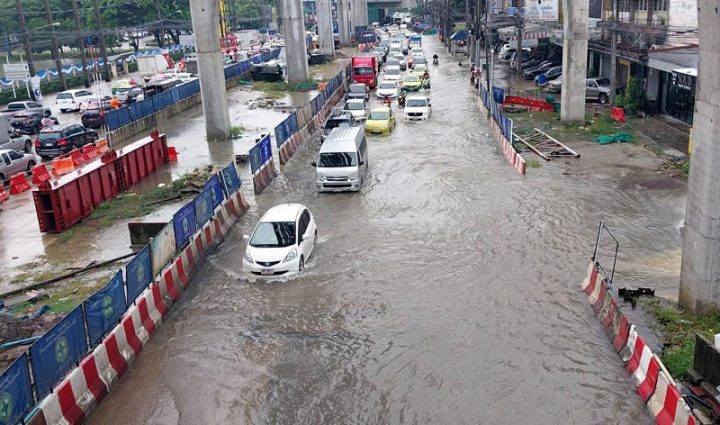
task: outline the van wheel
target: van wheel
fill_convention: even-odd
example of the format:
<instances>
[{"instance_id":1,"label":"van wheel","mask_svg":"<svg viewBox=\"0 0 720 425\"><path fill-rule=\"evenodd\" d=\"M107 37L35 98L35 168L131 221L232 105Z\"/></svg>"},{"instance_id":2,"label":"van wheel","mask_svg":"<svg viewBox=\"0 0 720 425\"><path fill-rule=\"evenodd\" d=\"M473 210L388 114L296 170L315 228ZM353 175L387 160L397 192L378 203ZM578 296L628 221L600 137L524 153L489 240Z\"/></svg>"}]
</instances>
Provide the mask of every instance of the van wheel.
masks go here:
<instances>
[{"instance_id":1,"label":"van wheel","mask_svg":"<svg viewBox=\"0 0 720 425\"><path fill-rule=\"evenodd\" d=\"M302 255L300 258L298 271L301 272L303 272L305 269L304 258Z\"/></svg>"},{"instance_id":2,"label":"van wheel","mask_svg":"<svg viewBox=\"0 0 720 425\"><path fill-rule=\"evenodd\" d=\"M608 97L605 93L601 93L599 96L599 102L602 104L606 104L608 101Z\"/></svg>"}]
</instances>

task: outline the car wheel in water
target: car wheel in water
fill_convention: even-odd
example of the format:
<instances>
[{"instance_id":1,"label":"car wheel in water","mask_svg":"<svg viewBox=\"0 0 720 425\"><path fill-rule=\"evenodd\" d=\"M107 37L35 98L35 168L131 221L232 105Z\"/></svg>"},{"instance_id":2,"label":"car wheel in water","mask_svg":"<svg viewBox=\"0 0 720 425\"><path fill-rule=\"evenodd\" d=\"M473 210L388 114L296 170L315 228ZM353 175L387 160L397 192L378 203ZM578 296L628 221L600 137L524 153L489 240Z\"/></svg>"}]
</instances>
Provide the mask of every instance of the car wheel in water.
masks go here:
<instances>
[{"instance_id":1,"label":"car wheel in water","mask_svg":"<svg viewBox=\"0 0 720 425\"><path fill-rule=\"evenodd\" d=\"M27 153L31 153L32 149L32 145L31 141L26 141L24 148L24 151Z\"/></svg>"},{"instance_id":2,"label":"car wheel in water","mask_svg":"<svg viewBox=\"0 0 720 425\"><path fill-rule=\"evenodd\" d=\"M27 167L26 171L29 175L31 173L33 168L34 168L36 164L35 161L29 161Z\"/></svg>"},{"instance_id":3,"label":"car wheel in water","mask_svg":"<svg viewBox=\"0 0 720 425\"><path fill-rule=\"evenodd\" d=\"M304 259L303 255L302 257L301 255L299 262L299 266L298 270L299 272L303 272L305 268Z\"/></svg>"},{"instance_id":4,"label":"car wheel in water","mask_svg":"<svg viewBox=\"0 0 720 425\"><path fill-rule=\"evenodd\" d=\"M608 97L606 94L602 93L599 96L599 102L602 104L606 104L608 101Z\"/></svg>"}]
</instances>

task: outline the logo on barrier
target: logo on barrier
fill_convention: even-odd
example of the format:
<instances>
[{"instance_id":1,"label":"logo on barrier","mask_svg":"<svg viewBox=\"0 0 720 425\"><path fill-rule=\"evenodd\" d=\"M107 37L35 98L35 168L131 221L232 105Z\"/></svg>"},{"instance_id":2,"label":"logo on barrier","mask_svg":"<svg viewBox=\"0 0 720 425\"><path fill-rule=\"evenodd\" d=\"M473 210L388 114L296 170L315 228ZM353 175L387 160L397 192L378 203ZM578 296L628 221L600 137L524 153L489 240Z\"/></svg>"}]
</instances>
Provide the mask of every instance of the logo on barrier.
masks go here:
<instances>
[{"instance_id":1,"label":"logo on barrier","mask_svg":"<svg viewBox=\"0 0 720 425\"><path fill-rule=\"evenodd\" d=\"M182 228L185 233L188 233L190 229L189 219L186 215L182 220Z\"/></svg>"},{"instance_id":2,"label":"logo on barrier","mask_svg":"<svg viewBox=\"0 0 720 425\"><path fill-rule=\"evenodd\" d=\"M143 266L141 266L137 268L136 273L136 277L138 282L142 282L144 281L145 273L145 267Z\"/></svg>"},{"instance_id":3,"label":"logo on barrier","mask_svg":"<svg viewBox=\"0 0 720 425\"><path fill-rule=\"evenodd\" d=\"M12 415L13 411L13 399L11 394L6 392L1 394L0 395L0 422L4 423L8 423Z\"/></svg>"},{"instance_id":4,"label":"logo on barrier","mask_svg":"<svg viewBox=\"0 0 720 425\"><path fill-rule=\"evenodd\" d=\"M203 202L200 202L199 207L199 212L198 216L199 216L203 217L207 215L208 211L208 207L207 203Z\"/></svg>"},{"instance_id":5,"label":"logo on barrier","mask_svg":"<svg viewBox=\"0 0 720 425\"><path fill-rule=\"evenodd\" d=\"M102 300L102 310L103 316L107 319L109 319L113 314L112 298L109 296L105 296Z\"/></svg>"},{"instance_id":6,"label":"logo on barrier","mask_svg":"<svg viewBox=\"0 0 720 425\"><path fill-rule=\"evenodd\" d=\"M55 359L57 363L64 363L67 359L69 355L69 344L68 339L64 336L60 336L57 340L55 344Z\"/></svg>"}]
</instances>

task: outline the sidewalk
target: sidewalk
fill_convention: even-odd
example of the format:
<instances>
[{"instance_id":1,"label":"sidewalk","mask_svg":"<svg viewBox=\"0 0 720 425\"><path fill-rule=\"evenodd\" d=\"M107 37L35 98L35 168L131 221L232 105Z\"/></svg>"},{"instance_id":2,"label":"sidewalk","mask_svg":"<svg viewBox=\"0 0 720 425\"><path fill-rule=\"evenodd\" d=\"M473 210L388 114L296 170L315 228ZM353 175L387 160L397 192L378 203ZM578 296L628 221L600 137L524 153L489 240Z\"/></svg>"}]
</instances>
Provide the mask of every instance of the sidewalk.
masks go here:
<instances>
[{"instance_id":1,"label":"sidewalk","mask_svg":"<svg viewBox=\"0 0 720 425\"><path fill-rule=\"evenodd\" d=\"M631 128L644 135L651 140L653 144L660 148L661 151L667 155L675 157L682 157L687 156L688 152L689 133L690 127L685 124L662 115L656 116L647 116L646 118L632 117L627 117L627 123Z\"/></svg>"}]
</instances>

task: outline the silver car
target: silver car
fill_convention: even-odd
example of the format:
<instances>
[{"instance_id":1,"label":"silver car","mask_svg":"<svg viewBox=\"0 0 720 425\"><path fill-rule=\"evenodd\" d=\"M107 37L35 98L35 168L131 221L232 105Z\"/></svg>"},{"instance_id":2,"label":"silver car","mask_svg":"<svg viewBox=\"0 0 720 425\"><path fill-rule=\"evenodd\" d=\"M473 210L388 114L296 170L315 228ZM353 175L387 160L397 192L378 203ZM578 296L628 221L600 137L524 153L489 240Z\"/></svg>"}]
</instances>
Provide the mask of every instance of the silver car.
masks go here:
<instances>
[{"instance_id":1,"label":"silver car","mask_svg":"<svg viewBox=\"0 0 720 425\"><path fill-rule=\"evenodd\" d=\"M20 134L13 130L8 130L8 136L7 141L3 142L0 137L0 149L19 150L23 150L27 153L32 153L32 140L29 136Z\"/></svg>"},{"instance_id":2,"label":"silver car","mask_svg":"<svg viewBox=\"0 0 720 425\"><path fill-rule=\"evenodd\" d=\"M0 150L0 179L3 183L9 179L14 175L23 172L29 173L36 164L37 163L37 159L34 154L27 154L18 150L2 149L4 150Z\"/></svg>"}]
</instances>

